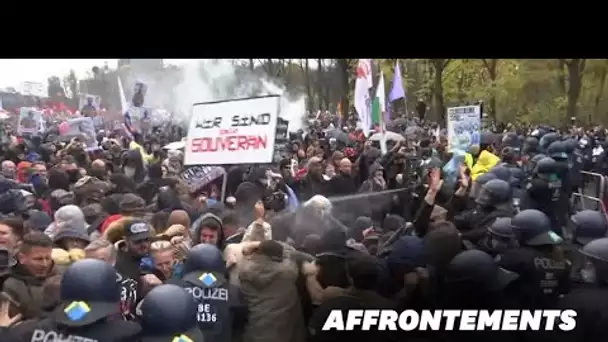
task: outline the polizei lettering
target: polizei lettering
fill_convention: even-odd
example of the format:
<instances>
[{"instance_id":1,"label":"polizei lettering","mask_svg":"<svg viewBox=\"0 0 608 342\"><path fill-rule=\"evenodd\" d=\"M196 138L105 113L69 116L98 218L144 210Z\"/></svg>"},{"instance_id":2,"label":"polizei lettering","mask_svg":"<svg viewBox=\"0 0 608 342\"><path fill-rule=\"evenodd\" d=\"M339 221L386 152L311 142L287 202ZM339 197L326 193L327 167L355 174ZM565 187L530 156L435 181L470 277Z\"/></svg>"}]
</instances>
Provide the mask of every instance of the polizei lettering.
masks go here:
<instances>
[{"instance_id":1,"label":"polizei lettering","mask_svg":"<svg viewBox=\"0 0 608 342\"><path fill-rule=\"evenodd\" d=\"M97 342L98 340L80 336L76 335L67 335L60 333L56 331L47 331L39 329L35 329L33 333L31 340L31 342Z\"/></svg>"},{"instance_id":2,"label":"polizei lettering","mask_svg":"<svg viewBox=\"0 0 608 342\"><path fill-rule=\"evenodd\" d=\"M199 300L207 300L228 301L229 299L228 289L222 288L206 288L193 287L189 288L185 288L186 291L192 295L194 299Z\"/></svg>"}]
</instances>

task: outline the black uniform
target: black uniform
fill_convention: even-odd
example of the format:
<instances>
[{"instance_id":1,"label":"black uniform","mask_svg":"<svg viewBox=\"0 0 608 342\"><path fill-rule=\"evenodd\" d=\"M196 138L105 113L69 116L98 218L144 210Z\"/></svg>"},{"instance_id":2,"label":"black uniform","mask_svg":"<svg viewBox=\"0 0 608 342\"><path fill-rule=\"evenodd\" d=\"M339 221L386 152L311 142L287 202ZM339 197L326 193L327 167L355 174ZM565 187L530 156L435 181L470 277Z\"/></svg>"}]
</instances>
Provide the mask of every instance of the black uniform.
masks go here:
<instances>
[{"instance_id":1,"label":"black uniform","mask_svg":"<svg viewBox=\"0 0 608 342\"><path fill-rule=\"evenodd\" d=\"M559 309L573 309L577 312L576 321L576 327L573 331L565 332L556 332L555 340L560 341L582 341L589 342L604 341L608 340L608 326L605 321L608 317L608 275L606 271L608 268L608 238L602 238L591 241L581 249L581 254L585 256L587 260L585 270L587 274L587 285L583 286L564 296L559 302Z\"/></svg>"},{"instance_id":2,"label":"black uniform","mask_svg":"<svg viewBox=\"0 0 608 342\"><path fill-rule=\"evenodd\" d=\"M120 303L120 292L119 285L116 281L116 272L111 266L99 260L86 259L73 263L63 275L60 287L60 293L61 303L47 319L29 321L11 328L2 337L7 337L7 341L76 341L105 341L109 342L120 341L136 341L141 328L138 324L121 320L119 307Z\"/></svg>"},{"instance_id":3,"label":"black uniform","mask_svg":"<svg viewBox=\"0 0 608 342\"><path fill-rule=\"evenodd\" d=\"M191 294L197 304L198 309L196 315L199 327L207 341L228 342L232 341L233 325L243 323L245 308L240 291L229 283L226 277L225 263L220 250L215 246L208 244L199 244L189 250L184 267L184 275L182 279L168 282L177 285L183 288Z\"/></svg>"},{"instance_id":4,"label":"black uniform","mask_svg":"<svg viewBox=\"0 0 608 342\"><path fill-rule=\"evenodd\" d=\"M506 252L499 258L499 264L503 267L521 275L512 288L514 296L521 301L522 308L537 309L554 307L557 302L559 295L569 291L570 283L569 279L570 271L570 263L564 258L560 258L553 254L553 246L561 243L562 239L558 235L551 231L551 223L547 216L538 210L524 210L517 214L511 221L511 225L521 247Z\"/></svg>"},{"instance_id":5,"label":"black uniform","mask_svg":"<svg viewBox=\"0 0 608 342\"><path fill-rule=\"evenodd\" d=\"M546 157L537 162L533 175L526 185L526 192L522 194L520 201L520 210L534 209L542 212L550 218L552 230L561 235L561 228L560 221L557 214L559 210L562 193L562 183L557 173L557 166L554 159Z\"/></svg>"}]
</instances>

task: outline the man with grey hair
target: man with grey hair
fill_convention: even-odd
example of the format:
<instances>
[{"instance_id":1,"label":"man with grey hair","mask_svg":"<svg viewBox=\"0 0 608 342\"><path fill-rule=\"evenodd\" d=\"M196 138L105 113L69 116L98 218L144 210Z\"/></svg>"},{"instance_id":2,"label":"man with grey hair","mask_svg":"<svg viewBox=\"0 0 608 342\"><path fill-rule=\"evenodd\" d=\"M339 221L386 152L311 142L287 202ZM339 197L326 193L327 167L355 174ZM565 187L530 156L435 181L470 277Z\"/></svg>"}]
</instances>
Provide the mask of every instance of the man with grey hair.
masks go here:
<instances>
[{"instance_id":1,"label":"man with grey hair","mask_svg":"<svg viewBox=\"0 0 608 342\"><path fill-rule=\"evenodd\" d=\"M105 262L113 266L115 264L117 252L115 246L110 242L103 239L99 239L92 242L84 249L86 258L97 259Z\"/></svg>"},{"instance_id":2,"label":"man with grey hair","mask_svg":"<svg viewBox=\"0 0 608 342\"><path fill-rule=\"evenodd\" d=\"M1 165L1 169L0 171L2 175L3 176L8 179L15 179L16 173L16 167L15 163L9 160L4 160Z\"/></svg>"}]
</instances>

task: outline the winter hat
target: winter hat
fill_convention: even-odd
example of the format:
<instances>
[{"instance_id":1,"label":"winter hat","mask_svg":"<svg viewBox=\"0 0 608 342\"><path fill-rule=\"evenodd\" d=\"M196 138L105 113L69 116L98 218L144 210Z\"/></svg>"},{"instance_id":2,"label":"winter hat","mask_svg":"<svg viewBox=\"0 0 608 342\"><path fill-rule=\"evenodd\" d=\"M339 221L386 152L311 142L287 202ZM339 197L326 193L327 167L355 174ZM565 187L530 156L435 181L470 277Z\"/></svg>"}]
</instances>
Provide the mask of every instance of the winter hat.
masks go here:
<instances>
[{"instance_id":1,"label":"winter hat","mask_svg":"<svg viewBox=\"0 0 608 342\"><path fill-rule=\"evenodd\" d=\"M146 208L146 203L141 197L131 193L126 193L123 197L120 203L120 209L121 213L128 214L139 212L144 212Z\"/></svg>"},{"instance_id":2,"label":"winter hat","mask_svg":"<svg viewBox=\"0 0 608 342\"><path fill-rule=\"evenodd\" d=\"M55 212L54 219L54 223L56 227L56 233L66 228L79 231L85 234L87 226L85 219L84 213L78 206L74 205L67 205L60 208Z\"/></svg>"}]
</instances>

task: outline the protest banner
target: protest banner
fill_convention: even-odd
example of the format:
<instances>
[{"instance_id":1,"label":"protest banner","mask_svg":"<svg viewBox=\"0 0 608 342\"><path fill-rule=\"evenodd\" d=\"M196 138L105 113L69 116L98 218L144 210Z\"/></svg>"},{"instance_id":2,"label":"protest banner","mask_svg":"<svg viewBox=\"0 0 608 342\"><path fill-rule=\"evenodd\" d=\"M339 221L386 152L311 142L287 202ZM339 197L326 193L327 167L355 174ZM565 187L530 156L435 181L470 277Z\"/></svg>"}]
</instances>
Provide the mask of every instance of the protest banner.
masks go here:
<instances>
[{"instance_id":1,"label":"protest banner","mask_svg":"<svg viewBox=\"0 0 608 342\"><path fill-rule=\"evenodd\" d=\"M88 109L90 108L96 110L94 111L99 111L101 107L101 96L89 94L81 93L79 95L79 107L82 113L83 109Z\"/></svg>"},{"instance_id":2,"label":"protest banner","mask_svg":"<svg viewBox=\"0 0 608 342\"><path fill-rule=\"evenodd\" d=\"M69 140L76 137L84 144L86 150L93 150L98 148L98 143L96 138L96 134L92 117L80 117L76 118L70 119L60 124L58 127L59 134L63 140Z\"/></svg>"},{"instance_id":3,"label":"protest banner","mask_svg":"<svg viewBox=\"0 0 608 342\"><path fill-rule=\"evenodd\" d=\"M454 149L466 152L471 145L478 145L480 141L481 113L481 109L479 105L475 105L473 106L464 106L447 108L447 132L449 149Z\"/></svg>"},{"instance_id":4,"label":"protest banner","mask_svg":"<svg viewBox=\"0 0 608 342\"><path fill-rule=\"evenodd\" d=\"M280 97L276 95L220 101L193 104L192 116L190 121L185 151L185 165L207 165L261 163L270 163L273 159L274 145L280 101Z\"/></svg>"},{"instance_id":5,"label":"protest banner","mask_svg":"<svg viewBox=\"0 0 608 342\"><path fill-rule=\"evenodd\" d=\"M215 180L227 173L223 167L216 166L192 166L182 171L180 175L181 177L187 185L191 193L195 193Z\"/></svg>"},{"instance_id":6,"label":"protest banner","mask_svg":"<svg viewBox=\"0 0 608 342\"><path fill-rule=\"evenodd\" d=\"M34 108L28 107L21 107L20 110L17 127L17 133L20 135L31 134L35 134L39 131L42 120L42 112Z\"/></svg>"}]
</instances>

